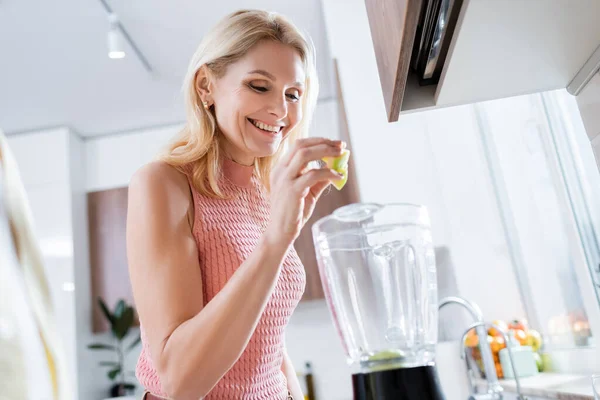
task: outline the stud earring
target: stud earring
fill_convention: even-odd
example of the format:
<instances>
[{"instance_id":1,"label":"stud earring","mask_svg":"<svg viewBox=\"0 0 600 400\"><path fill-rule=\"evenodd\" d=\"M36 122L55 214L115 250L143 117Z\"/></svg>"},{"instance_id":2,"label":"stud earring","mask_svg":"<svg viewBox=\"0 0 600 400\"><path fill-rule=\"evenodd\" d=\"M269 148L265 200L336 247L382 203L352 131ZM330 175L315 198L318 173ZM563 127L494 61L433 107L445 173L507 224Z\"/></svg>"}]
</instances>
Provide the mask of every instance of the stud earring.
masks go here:
<instances>
[{"instance_id":1,"label":"stud earring","mask_svg":"<svg viewBox=\"0 0 600 400\"><path fill-rule=\"evenodd\" d=\"M203 107L208 110L209 107L208 102L204 101L203 102Z\"/></svg>"}]
</instances>

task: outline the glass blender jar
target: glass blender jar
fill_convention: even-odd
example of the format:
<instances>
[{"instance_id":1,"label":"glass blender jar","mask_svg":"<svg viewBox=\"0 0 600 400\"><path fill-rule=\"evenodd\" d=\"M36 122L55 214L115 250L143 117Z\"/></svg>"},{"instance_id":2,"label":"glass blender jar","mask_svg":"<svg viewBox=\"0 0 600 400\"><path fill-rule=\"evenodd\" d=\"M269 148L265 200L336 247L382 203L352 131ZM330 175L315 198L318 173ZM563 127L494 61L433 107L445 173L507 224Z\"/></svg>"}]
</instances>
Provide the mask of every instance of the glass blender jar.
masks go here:
<instances>
[{"instance_id":1,"label":"glass blender jar","mask_svg":"<svg viewBox=\"0 0 600 400\"><path fill-rule=\"evenodd\" d=\"M359 203L342 207L315 223L312 228L319 270L327 303L352 371L354 398L362 400L443 400L435 368L435 349L437 342L437 328L438 308L435 258L427 209L420 205Z\"/></svg>"}]
</instances>

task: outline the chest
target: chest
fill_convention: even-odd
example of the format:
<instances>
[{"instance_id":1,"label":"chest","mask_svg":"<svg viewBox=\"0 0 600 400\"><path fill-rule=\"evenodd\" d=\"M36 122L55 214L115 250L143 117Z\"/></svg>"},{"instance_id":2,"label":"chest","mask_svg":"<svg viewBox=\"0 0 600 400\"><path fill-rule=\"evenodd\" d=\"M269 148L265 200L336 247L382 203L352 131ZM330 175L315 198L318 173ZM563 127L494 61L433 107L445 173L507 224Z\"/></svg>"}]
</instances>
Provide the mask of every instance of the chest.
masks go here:
<instances>
[{"instance_id":1,"label":"chest","mask_svg":"<svg viewBox=\"0 0 600 400\"><path fill-rule=\"evenodd\" d=\"M246 192L240 192L226 199L201 199L196 206L195 212L196 216L195 233L198 244L200 255L210 259L212 253L224 251L234 256L234 262L240 262L246 259L256 246L267 227L269 220L269 212L270 206L267 196L260 193L251 195Z\"/></svg>"},{"instance_id":2,"label":"chest","mask_svg":"<svg viewBox=\"0 0 600 400\"><path fill-rule=\"evenodd\" d=\"M212 282L214 276L218 276L219 285L214 286L221 287L251 254L258 244L269 223L270 204L267 195L262 192L248 192L244 191L226 199L198 199L195 209L195 227L194 232L198 246L198 252L205 282ZM280 290L298 301L304 290L306 278L303 266L293 246L284 259L278 283L275 292L275 298Z\"/></svg>"}]
</instances>

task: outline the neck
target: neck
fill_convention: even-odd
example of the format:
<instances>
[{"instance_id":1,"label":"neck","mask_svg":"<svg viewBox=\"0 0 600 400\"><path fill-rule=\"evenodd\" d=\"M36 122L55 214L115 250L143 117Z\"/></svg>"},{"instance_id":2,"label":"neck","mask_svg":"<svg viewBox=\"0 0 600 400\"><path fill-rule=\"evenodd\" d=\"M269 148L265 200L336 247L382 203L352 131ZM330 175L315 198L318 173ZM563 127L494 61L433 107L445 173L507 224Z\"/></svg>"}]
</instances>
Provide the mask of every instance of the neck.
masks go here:
<instances>
[{"instance_id":1,"label":"neck","mask_svg":"<svg viewBox=\"0 0 600 400\"><path fill-rule=\"evenodd\" d=\"M241 165L246 166L250 166L254 165L255 161L255 157L249 154L239 151L225 139L221 143L221 148L225 157L234 162Z\"/></svg>"},{"instance_id":2,"label":"neck","mask_svg":"<svg viewBox=\"0 0 600 400\"><path fill-rule=\"evenodd\" d=\"M240 158L234 157L230 157L227 153L225 156L235 163L238 164L245 166L253 166L255 162L255 158L253 157Z\"/></svg>"}]
</instances>

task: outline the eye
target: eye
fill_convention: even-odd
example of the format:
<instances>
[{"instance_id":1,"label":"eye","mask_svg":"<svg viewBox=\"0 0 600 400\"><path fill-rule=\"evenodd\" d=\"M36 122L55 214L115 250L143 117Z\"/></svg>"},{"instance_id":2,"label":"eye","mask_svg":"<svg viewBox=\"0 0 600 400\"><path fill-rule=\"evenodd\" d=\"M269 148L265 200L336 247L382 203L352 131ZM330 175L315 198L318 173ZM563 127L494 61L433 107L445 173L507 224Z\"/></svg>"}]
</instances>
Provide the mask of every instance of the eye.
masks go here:
<instances>
[{"instance_id":1,"label":"eye","mask_svg":"<svg viewBox=\"0 0 600 400\"><path fill-rule=\"evenodd\" d=\"M267 90L269 89L263 86L260 86L252 84L249 84L248 86L255 91L262 93L269 91Z\"/></svg>"},{"instance_id":2,"label":"eye","mask_svg":"<svg viewBox=\"0 0 600 400\"><path fill-rule=\"evenodd\" d=\"M298 92L294 92L292 93L288 93L286 96L291 100L295 102L299 100L300 98L300 96Z\"/></svg>"}]
</instances>

